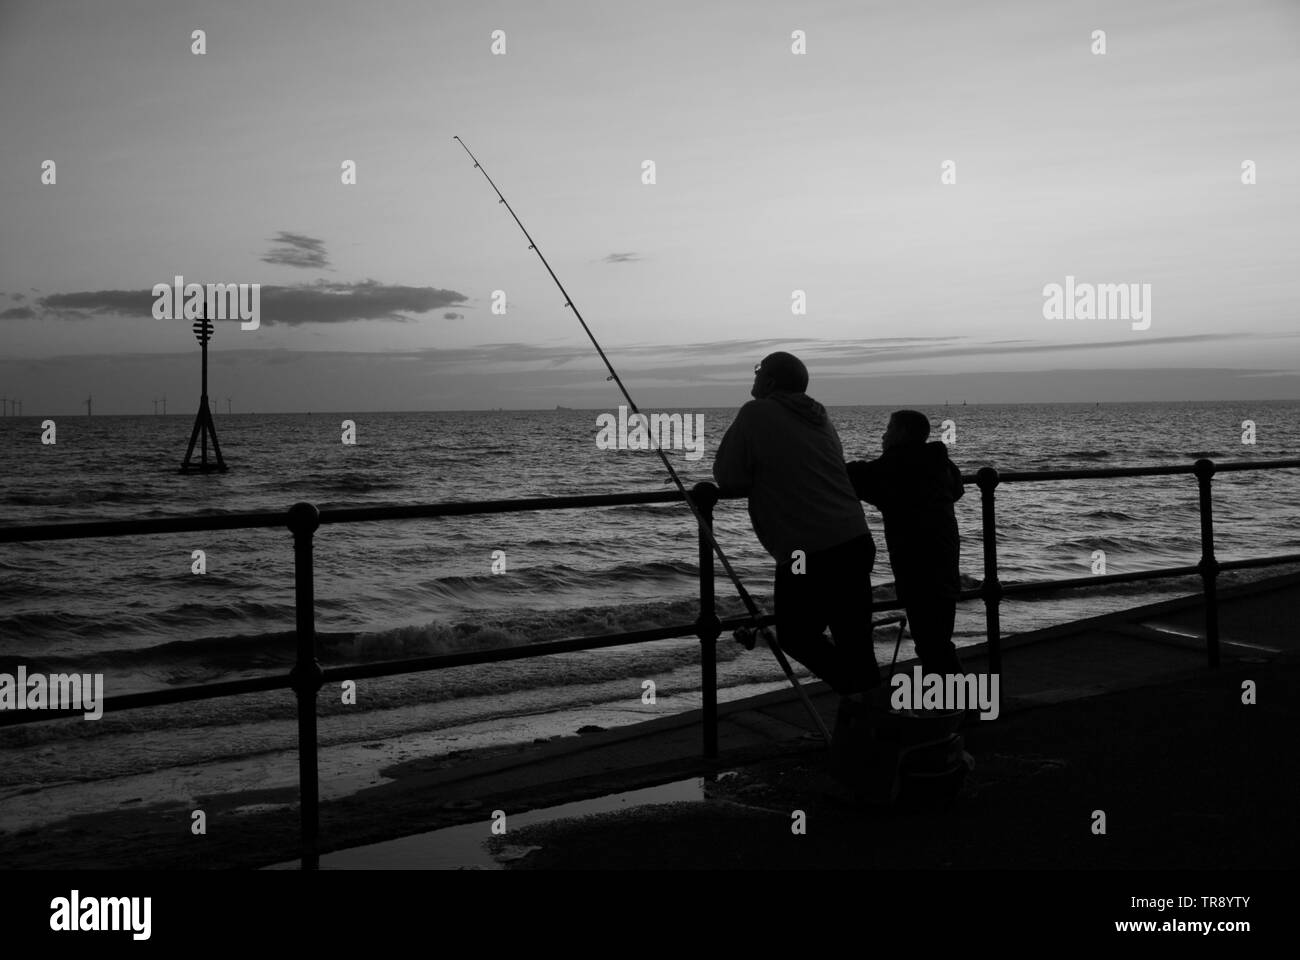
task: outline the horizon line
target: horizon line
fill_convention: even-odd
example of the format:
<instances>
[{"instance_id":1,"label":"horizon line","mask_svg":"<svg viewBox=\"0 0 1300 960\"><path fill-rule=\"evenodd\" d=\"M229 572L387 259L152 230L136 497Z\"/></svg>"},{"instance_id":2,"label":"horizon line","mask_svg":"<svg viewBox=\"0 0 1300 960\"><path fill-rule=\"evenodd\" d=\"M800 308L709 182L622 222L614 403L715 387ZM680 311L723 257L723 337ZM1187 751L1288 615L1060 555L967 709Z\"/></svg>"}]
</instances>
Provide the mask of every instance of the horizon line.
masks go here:
<instances>
[{"instance_id":1,"label":"horizon line","mask_svg":"<svg viewBox=\"0 0 1300 960\"><path fill-rule=\"evenodd\" d=\"M440 408L323 410L280 410L231 412L223 414L213 407L213 416L300 415L412 414L526 412L603 412L629 405L625 403L592 407L569 407L564 405L535 407ZM913 403L910 408L975 406L998 407L1030 405L1041 406L1102 406L1207 403L1281 403L1300 402L1300 396L1240 399L1221 398L1209 399L1187 398L1182 399L1079 401L1042 401L1030 400L1016 401ZM822 403L828 409L905 409L909 405L902 403L876 404ZM96 415L103 417L164 417L189 416L197 412L188 407L184 411L173 414L151 412L103 413ZM640 410L739 410L740 406L645 406ZM22 419L46 416L93 416L85 413L60 413L22 414L0 413L0 419Z\"/></svg>"}]
</instances>

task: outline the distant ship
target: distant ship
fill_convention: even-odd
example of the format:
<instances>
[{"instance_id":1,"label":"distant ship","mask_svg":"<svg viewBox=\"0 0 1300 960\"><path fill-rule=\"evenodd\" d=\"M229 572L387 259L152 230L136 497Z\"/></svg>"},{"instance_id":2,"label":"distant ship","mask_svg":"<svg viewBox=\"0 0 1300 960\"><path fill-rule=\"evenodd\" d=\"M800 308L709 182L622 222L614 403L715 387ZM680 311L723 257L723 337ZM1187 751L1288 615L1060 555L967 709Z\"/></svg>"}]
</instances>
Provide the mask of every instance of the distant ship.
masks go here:
<instances>
[{"instance_id":1,"label":"distant ship","mask_svg":"<svg viewBox=\"0 0 1300 960\"><path fill-rule=\"evenodd\" d=\"M564 407L564 406L557 405L555 409L557 411L571 411L573 408Z\"/></svg>"}]
</instances>

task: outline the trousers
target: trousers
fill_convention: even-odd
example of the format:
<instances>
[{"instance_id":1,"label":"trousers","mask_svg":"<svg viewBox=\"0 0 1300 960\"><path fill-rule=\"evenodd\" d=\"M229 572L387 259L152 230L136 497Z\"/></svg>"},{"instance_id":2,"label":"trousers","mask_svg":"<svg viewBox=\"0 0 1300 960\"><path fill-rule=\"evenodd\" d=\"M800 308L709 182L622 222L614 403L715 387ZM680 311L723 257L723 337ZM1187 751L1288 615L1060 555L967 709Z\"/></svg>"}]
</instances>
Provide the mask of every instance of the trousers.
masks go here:
<instances>
[{"instance_id":1,"label":"trousers","mask_svg":"<svg viewBox=\"0 0 1300 960\"><path fill-rule=\"evenodd\" d=\"M908 618L908 627L925 674L960 674L964 672L952 638L955 622L956 600L941 596L908 596L905 603L905 611Z\"/></svg>"},{"instance_id":2,"label":"trousers","mask_svg":"<svg viewBox=\"0 0 1300 960\"><path fill-rule=\"evenodd\" d=\"M876 549L869 533L831 548L806 555L802 572L796 572L793 561L779 565L775 573L774 601L777 638L781 649L842 695L861 692L880 686L881 679L872 639L872 597L870 579ZM828 626L832 638L824 636Z\"/></svg>"}]
</instances>

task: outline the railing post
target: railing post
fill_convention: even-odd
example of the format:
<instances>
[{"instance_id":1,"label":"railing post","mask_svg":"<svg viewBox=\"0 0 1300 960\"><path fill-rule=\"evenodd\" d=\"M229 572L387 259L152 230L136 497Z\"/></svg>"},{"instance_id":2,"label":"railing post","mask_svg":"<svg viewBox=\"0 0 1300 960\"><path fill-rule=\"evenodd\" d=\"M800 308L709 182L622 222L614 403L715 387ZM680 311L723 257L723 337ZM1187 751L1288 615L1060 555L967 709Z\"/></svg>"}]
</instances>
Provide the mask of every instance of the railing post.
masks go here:
<instances>
[{"instance_id":1,"label":"railing post","mask_svg":"<svg viewBox=\"0 0 1300 960\"><path fill-rule=\"evenodd\" d=\"M994 492L999 482L999 473L994 467L983 467L977 472L976 479L981 492L984 575L981 593L986 609L986 634L988 653L988 669L991 674L1001 674L1000 627L1000 611L999 606L1003 593L998 574L996 533L995 500Z\"/></svg>"},{"instance_id":2,"label":"railing post","mask_svg":"<svg viewBox=\"0 0 1300 960\"><path fill-rule=\"evenodd\" d=\"M297 695L299 745L302 870L319 869L318 837L319 833L319 800L316 696L323 683L323 671L315 656L313 543L314 532L319 526L319 511L311 503L299 502L288 510L287 523L293 534L295 562L295 603L297 638L297 660L290 674L290 682Z\"/></svg>"},{"instance_id":3,"label":"railing post","mask_svg":"<svg viewBox=\"0 0 1300 960\"><path fill-rule=\"evenodd\" d=\"M1198 459L1193 468L1198 481L1202 555L1199 566L1203 582L1206 636L1209 669L1217 669L1220 664L1220 645L1217 594L1217 578L1220 568L1215 556L1211 491L1211 480L1217 468L1211 459Z\"/></svg>"},{"instance_id":4,"label":"railing post","mask_svg":"<svg viewBox=\"0 0 1300 960\"><path fill-rule=\"evenodd\" d=\"M701 645L702 730L703 740L703 756L707 761L718 757L718 731L716 641L721 632L721 625L715 609L714 551L702 528L698 533L699 549L700 608L695 626ZM719 495L718 487L709 482L701 482L693 486L691 496L710 531L713 524L713 510Z\"/></svg>"}]
</instances>

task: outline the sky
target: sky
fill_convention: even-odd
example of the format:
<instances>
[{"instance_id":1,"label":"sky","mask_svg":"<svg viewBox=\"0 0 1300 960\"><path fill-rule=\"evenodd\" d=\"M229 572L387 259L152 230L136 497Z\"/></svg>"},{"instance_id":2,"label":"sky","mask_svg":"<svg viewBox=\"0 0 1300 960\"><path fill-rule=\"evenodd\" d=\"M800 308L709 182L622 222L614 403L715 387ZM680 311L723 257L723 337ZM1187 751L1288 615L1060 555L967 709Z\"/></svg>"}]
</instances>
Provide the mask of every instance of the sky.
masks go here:
<instances>
[{"instance_id":1,"label":"sky","mask_svg":"<svg viewBox=\"0 0 1300 960\"><path fill-rule=\"evenodd\" d=\"M810 367L810 395L831 404L1300 398L1300 7L1291 0L891 2L517 2L0 0L0 395L22 399L25 416L77 412L93 394L95 414L150 413L165 394L172 414L191 411L199 393L199 351L186 318L155 318L155 283L260 284L259 328L218 321L210 353L213 407L242 412L614 407L622 397L526 238L452 135L459 135L508 198L639 405L738 406L747 398L754 363L775 349L794 351ZM1047 316L1045 287L1134 283L1148 316Z\"/></svg>"}]
</instances>

